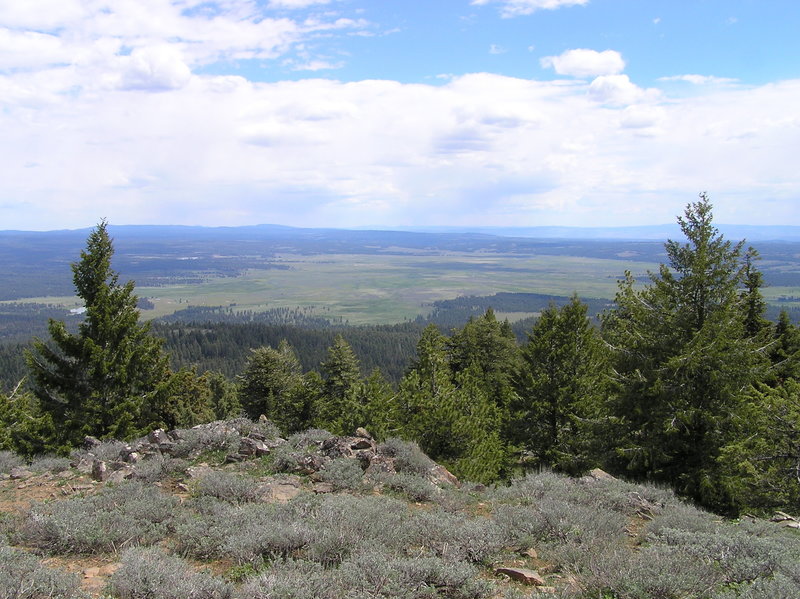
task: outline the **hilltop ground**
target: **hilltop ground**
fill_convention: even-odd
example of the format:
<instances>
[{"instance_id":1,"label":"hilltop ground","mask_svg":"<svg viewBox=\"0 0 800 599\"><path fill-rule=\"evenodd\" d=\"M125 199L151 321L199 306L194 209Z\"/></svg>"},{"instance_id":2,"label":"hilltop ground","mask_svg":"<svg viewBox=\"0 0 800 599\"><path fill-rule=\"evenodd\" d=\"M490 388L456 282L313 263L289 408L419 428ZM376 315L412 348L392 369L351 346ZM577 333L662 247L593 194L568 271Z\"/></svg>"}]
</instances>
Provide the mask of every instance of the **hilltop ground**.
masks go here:
<instances>
[{"instance_id":1,"label":"hilltop ground","mask_svg":"<svg viewBox=\"0 0 800 599\"><path fill-rule=\"evenodd\" d=\"M86 447L67 458L43 458L27 463L7 452L0 453L0 598L84 597L156 598L401 598L508 599L529 596L637 599L800 597L800 537L794 519L772 522L751 518L730 522L686 504L664 489L629 484L599 472L574 480L544 471L492 489L459 481L409 443L393 439L379 445L362 429L352 437L337 437L315 429L282 440L271 423L236 420L170 432L156 431L134 443L87 441Z\"/></svg>"}]
</instances>

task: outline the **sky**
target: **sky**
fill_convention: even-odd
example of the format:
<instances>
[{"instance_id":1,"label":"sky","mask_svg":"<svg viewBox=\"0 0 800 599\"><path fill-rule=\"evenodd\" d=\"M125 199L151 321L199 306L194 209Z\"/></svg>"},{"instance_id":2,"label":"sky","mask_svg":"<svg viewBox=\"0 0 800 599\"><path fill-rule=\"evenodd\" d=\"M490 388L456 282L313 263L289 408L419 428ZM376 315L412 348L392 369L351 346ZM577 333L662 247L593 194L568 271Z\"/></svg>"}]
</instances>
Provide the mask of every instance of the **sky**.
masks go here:
<instances>
[{"instance_id":1,"label":"sky","mask_svg":"<svg viewBox=\"0 0 800 599\"><path fill-rule=\"evenodd\" d=\"M105 218L112 224L254 225L267 223L309 227L510 226L626 226L671 223L703 190L711 196L716 223L800 226L800 0L0 0L0 229L42 230L90 227Z\"/></svg>"}]
</instances>

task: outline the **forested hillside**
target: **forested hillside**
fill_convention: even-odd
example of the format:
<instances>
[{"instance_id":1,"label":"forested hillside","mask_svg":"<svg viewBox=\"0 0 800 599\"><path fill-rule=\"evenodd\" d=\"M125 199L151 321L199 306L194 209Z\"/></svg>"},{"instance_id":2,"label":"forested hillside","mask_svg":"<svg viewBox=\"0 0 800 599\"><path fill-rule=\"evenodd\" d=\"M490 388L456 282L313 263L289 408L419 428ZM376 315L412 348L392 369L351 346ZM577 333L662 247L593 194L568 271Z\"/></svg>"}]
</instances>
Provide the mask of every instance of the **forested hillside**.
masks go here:
<instances>
[{"instance_id":1,"label":"forested hillside","mask_svg":"<svg viewBox=\"0 0 800 599\"><path fill-rule=\"evenodd\" d=\"M365 426L378 440L395 437L411 440L461 478L490 484L525 470L546 468L577 475L597 466L630 479L662 483L705 506L724 513L773 508L800 509L800 485L794 473L800 457L793 439L800 433L800 332L785 312L775 322L768 320L757 251L725 239L713 225L712 206L704 195L677 220L685 238L664 244L665 262L643 282L629 272L622 273L614 302L593 302L592 312L604 309L599 322L579 297L549 303L547 295L509 294L436 305L430 318L389 327L311 328L287 324L176 323L140 324L133 282L122 282L110 265L114 249L105 222L92 232L80 260L72 265L74 286L86 309L74 327L51 320L48 337L26 352L28 386L10 387L0 399L0 446L28 455L51 451L67 453L89 434L100 438L133 436L154 428L186 427L243 413L254 419L266 414L286 435L314 427L341 435ZM538 314L523 340L493 304L510 313L539 301ZM452 310L470 319L455 327L437 326L436 315ZM282 312L286 320L305 318L303 312Z\"/></svg>"}]
</instances>

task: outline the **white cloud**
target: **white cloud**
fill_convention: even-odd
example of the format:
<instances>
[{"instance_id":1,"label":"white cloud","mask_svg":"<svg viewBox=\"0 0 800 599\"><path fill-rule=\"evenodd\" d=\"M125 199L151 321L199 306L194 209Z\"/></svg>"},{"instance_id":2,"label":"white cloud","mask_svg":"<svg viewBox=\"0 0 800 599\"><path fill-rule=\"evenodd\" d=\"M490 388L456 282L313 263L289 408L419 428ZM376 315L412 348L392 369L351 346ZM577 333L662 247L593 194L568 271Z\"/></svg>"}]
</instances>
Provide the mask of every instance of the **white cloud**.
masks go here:
<instances>
[{"instance_id":1,"label":"white cloud","mask_svg":"<svg viewBox=\"0 0 800 599\"><path fill-rule=\"evenodd\" d=\"M604 104L621 106L628 105L647 99L648 96L655 96L659 93L654 90L644 90L631 82L627 75L604 75L593 80L589 86L588 91L590 97L594 100Z\"/></svg>"},{"instance_id":2,"label":"white cloud","mask_svg":"<svg viewBox=\"0 0 800 599\"><path fill-rule=\"evenodd\" d=\"M606 75L615 75L622 72L625 67L625 63L620 53L613 50L607 50L600 52L589 49L571 49L557 56L547 56L540 60L542 67L554 69L557 74L585 78Z\"/></svg>"},{"instance_id":3,"label":"white cloud","mask_svg":"<svg viewBox=\"0 0 800 599\"><path fill-rule=\"evenodd\" d=\"M116 0L110 12L106 0L30 0L37 10L28 10L26 2L0 2L0 100L0 228L88 227L105 215L114 223L249 224L263 222L318 226L434 224L565 224L584 225L633 224L632 204L652 222L669 222L700 189L712 192L720 222L734 222L736 213L774 221L796 222L800 179L794 156L800 132L800 81L785 81L764 86L698 85L691 95L643 88L621 72L624 64L617 53L553 57L553 69L587 79L529 80L484 73L448 76L429 85L380 80L341 82L321 78L257 84L242 76L202 74L200 67L218 60L277 59L311 67L330 58L289 50L314 36L362 30L363 23L323 14L311 19L270 18L256 1L230 0L213 5L199 0ZM753 212L752 203L760 197L774 200ZM698 84L718 81L680 78ZM69 36L57 30L68 22ZM3 50L25 48L19 55Z\"/></svg>"},{"instance_id":4,"label":"white cloud","mask_svg":"<svg viewBox=\"0 0 800 599\"><path fill-rule=\"evenodd\" d=\"M518 16L529 15L538 10L554 10L562 7L577 6L588 4L589 0L472 0L471 5L486 5L492 3L497 3L501 4L501 16L508 18Z\"/></svg>"},{"instance_id":5,"label":"white cloud","mask_svg":"<svg viewBox=\"0 0 800 599\"><path fill-rule=\"evenodd\" d=\"M659 78L659 81L672 81L687 82L696 85L732 84L737 82L736 79L711 76L707 76L695 74L684 74L686 75L668 76Z\"/></svg>"},{"instance_id":6,"label":"white cloud","mask_svg":"<svg viewBox=\"0 0 800 599\"><path fill-rule=\"evenodd\" d=\"M269 8L286 9L301 9L316 5L330 4L331 0L269 0Z\"/></svg>"},{"instance_id":7,"label":"white cloud","mask_svg":"<svg viewBox=\"0 0 800 599\"><path fill-rule=\"evenodd\" d=\"M187 84L191 77L191 71L182 58L178 49L165 45L138 48L129 56L121 59L124 64L121 74L120 89L131 89L161 91L180 88Z\"/></svg>"}]
</instances>

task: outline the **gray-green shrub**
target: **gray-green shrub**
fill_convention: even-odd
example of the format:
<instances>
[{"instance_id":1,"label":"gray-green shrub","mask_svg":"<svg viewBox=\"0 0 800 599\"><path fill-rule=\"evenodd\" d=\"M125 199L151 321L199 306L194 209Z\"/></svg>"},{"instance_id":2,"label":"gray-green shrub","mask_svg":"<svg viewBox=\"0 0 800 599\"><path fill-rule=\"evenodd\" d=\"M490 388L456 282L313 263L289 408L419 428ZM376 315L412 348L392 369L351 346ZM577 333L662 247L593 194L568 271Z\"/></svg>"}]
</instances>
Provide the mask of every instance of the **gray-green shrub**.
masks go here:
<instances>
[{"instance_id":1,"label":"gray-green shrub","mask_svg":"<svg viewBox=\"0 0 800 599\"><path fill-rule=\"evenodd\" d=\"M152 544L160 540L167 534L177 506L177 499L161 492L155 487L145 486L137 482L129 482L106 490L95 496L70 498L62 501L33 505L13 535L22 542L47 552L58 553L87 553L117 551L130 546Z\"/></svg>"},{"instance_id":2,"label":"gray-green shrub","mask_svg":"<svg viewBox=\"0 0 800 599\"><path fill-rule=\"evenodd\" d=\"M87 597L80 589L80 579L78 575L57 570L42 565L37 557L19 550L6 546L4 542L0 541L0 599L74 599Z\"/></svg>"},{"instance_id":3,"label":"gray-green shrub","mask_svg":"<svg viewBox=\"0 0 800 599\"><path fill-rule=\"evenodd\" d=\"M232 589L228 583L202 572L196 572L180 558L166 554L157 548L131 548L122 553L121 566L110 578L109 588L113 596L122 599L227 599L231 597Z\"/></svg>"}]
</instances>

